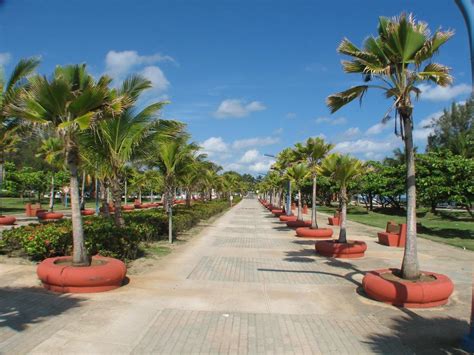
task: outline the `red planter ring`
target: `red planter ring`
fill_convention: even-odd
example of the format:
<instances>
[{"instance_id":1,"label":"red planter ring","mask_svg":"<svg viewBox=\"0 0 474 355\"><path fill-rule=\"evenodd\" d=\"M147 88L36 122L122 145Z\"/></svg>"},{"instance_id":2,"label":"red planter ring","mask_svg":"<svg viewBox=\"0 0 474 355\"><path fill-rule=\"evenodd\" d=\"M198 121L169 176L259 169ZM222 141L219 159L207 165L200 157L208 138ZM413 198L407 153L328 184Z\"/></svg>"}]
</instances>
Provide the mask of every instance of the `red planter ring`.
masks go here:
<instances>
[{"instance_id":1,"label":"red planter ring","mask_svg":"<svg viewBox=\"0 0 474 355\"><path fill-rule=\"evenodd\" d=\"M58 220L62 219L64 216L64 214L63 213L51 212L39 212L41 213L37 213L37 217L41 220L47 221Z\"/></svg>"},{"instance_id":2,"label":"red planter ring","mask_svg":"<svg viewBox=\"0 0 474 355\"><path fill-rule=\"evenodd\" d=\"M373 299L399 307L416 308L426 308L440 306L446 304L454 289L452 281L445 275L430 272L422 271L423 274L434 276L437 280L424 282L395 281L387 280L381 277L381 274L395 271L398 269L382 269L368 272L364 277L362 284L367 295Z\"/></svg>"},{"instance_id":3,"label":"red planter ring","mask_svg":"<svg viewBox=\"0 0 474 355\"><path fill-rule=\"evenodd\" d=\"M316 252L323 256L327 257L342 258L359 258L363 257L367 247L366 243L362 241L348 241L348 243L337 243L331 240L332 241L323 241L317 242L315 246Z\"/></svg>"},{"instance_id":4,"label":"red planter ring","mask_svg":"<svg viewBox=\"0 0 474 355\"><path fill-rule=\"evenodd\" d=\"M16 220L16 218L12 216L0 216L0 225L11 225L15 224Z\"/></svg>"},{"instance_id":5,"label":"red planter ring","mask_svg":"<svg viewBox=\"0 0 474 355\"><path fill-rule=\"evenodd\" d=\"M95 214L95 210L91 209L83 209L85 210L81 210L81 214L84 216L88 216L93 215Z\"/></svg>"},{"instance_id":6,"label":"red planter ring","mask_svg":"<svg viewBox=\"0 0 474 355\"><path fill-rule=\"evenodd\" d=\"M311 225L311 221L297 220L297 219L293 221L287 221L287 223L286 223L289 228L310 227Z\"/></svg>"},{"instance_id":7,"label":"red planter ring","mask_svg":"<svg viewBox=\"0 0 474 355\"><path fill-rule=\"evenodd\" d=\"M282 209L273 209L271 210L272 214L273 214L277 217L278 217L284 213Z\"/></svg>"},{"instance_id":8,"label":"red planter ring","mask_svg":"<svg viewBox=\"0 0 474 355\"><path fill-rule=\"evenodd\" d=\"M133 205L123 205L122 208L122 210L127 211L131 211L135 209L135 206Z\"/></svg>"},{"instance_id":9,"label":"red planter ring","mask_svg":"<svg viewBox=\"0 0 474 355\"><path fill-rule=\"evenodd\" d=\"M296 229L296 234L298 237L307 238L318 238L322 239L327 238L331 238L334 231L330 228L324 228L312 229L308 227L301 227Z\"/></svg>"},{"instance_id":10,"label":"red planter ring","mask_svg":"<svg viewBox=\"0 0 474 355\"><path fill-rule=\"evenodd\" d=\"M91 293L108 291L120 287L122 284L126 274L126 265L121 261L116 259L99 256L94 256L92 260L104 262L103 264L86 267L77 267L66 265L56 264L61 261L72 260L70 256L59 257L46 259L38 265L37 274L46 289L56 292L67 293Z\"/></svg>"},{"instance_id":11,"label":"red planter ring","mask_svg":"<svg viewBox=\"0 0 474 355\"><path fill-rule=\"evenodd\" d=\"M279 218L280 221L285 222L291 221L295 221L297 220L297 216L295 215L291 215L289 216L285 215L281 215Z\"/></svg>"}]
</instances>

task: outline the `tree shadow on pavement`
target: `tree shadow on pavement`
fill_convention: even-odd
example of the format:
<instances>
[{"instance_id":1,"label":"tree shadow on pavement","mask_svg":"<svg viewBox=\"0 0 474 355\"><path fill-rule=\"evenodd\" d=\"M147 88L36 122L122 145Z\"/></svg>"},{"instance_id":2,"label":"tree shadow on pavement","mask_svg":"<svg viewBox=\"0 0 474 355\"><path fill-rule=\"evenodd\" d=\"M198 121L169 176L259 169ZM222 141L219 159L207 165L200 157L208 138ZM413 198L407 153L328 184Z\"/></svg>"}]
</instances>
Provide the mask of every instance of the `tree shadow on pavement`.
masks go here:
<instances>
[{"instance_id":1,"label":"tree shadow on pavement","mask_svg":"<svg viewBox=\"0 0 474 355\"><path fill-rule=\"evenodd\" d=\"M399 308L405 314L397 318L392 318L391 323L387 326L390 330L389 334L375 334L371 335L366 343L371 347L374 353L387 353L386 345L398 341L407 346L415 353L426 354L466 353L459 348L461 338L469 332L469 325L467 321L451 317L423 317L409 309Z\"/></svg>"},{"instance_id":2,"label":"tree shadow on pavement","mask_svg":"<svg viewBox=\"0 0 474 355\"><path fill-rule=\"evenodd\" d=\"M34 324L44 321L48 318L62 314L73 308L79 307L84 300L80 298L66 294L53 293L39 288L30 287L16 288L5 287L0 289L0 328L7 327L15 331L20 332L27 329L28 326Z\"/></svg>"}]
</instances>

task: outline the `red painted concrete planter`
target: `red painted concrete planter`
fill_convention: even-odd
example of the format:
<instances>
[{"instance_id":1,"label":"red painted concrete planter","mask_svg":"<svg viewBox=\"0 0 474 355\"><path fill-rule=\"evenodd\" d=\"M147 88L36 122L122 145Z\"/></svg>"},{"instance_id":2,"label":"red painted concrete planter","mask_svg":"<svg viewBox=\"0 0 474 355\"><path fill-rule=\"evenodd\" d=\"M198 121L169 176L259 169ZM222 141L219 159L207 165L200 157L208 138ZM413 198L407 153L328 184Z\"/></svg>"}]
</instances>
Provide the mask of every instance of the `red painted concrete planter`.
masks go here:
<instances>
[{"instance_id":1,"label":"red painted concrete planter","mask_svg":"<svg viewBox=\"0 0 474 355\"><path fill-rule=\"evenodd\" d=\"M291 215L289 216L285 215L281 215L279 218L280 221L285 222L291 221L295 221L297 220L297 216L295 215Z\"/></svg>"},{"instance_id":2,"label":"red painted concrete planter","mask_svg":"<svg viewBox=\"0 0 474 355\"><path fill-rule=\"evenodd\" d=\"M16 220L16 218L12 216L0 216L0 225L11 225L15 224Z\"/></svg>"},{"instance_id":3,"label":"red painted concrete planter","mask_svg":"<svg viewBox=\"0 0 474 355\"><path fill-rule=\"evenodd\" d=\"M310 227L308 226L311 226L311 221L297 220L293 220L295 221L289 221L286 223L289 228Z\"/></svg>"},{"instance_id":4,"label":"red painted concrete planter","mask_svg":"<svg viewBox=\"0 0 474 355\"><path fill-rule=\"evenodd\" d=\"M301 227L296 229L296 234L298 237L307 238L320 238L322 239L327 238L331 238L334 231L330 228L324 228L312 229L308 227Z\"/></svg>"},{"instance_id":5,"label":"red painted concrete planter","mask_svg":"<svg viewBox=\"0 0 474 355\"><path fill-rule=\"evenodd\" d=\"M440 306L446 304L454 289L453 283L447 276L431 272L422 271L423 274L435 277L436 279L432 281L418 282L387 280L381 277L382 274L397 271L397 269L383 269L368 272L364 277L362 283L364 289L368 296L376 300L400 307L415 308L426 308Z\"/></svg>"},{"instance_id":6,"label":"red painted concrete planter","mask_svg":"<svg viewBox=\"0 0 474 355\"><path fill-rule=\"evenodd\" d=\"M64 214L63 213L51 212L39 212L41 213L37 213L38 220L39 219L45 221L59 220L63 218L64 216Z\"/></svg>"},{"instance_id":7,"label":"red painted concrete planter","mask_svg":"<svg viewBox=\"0 0 474 355\"><path fill-rule=\"evenodd\" d=\"M316 252L323 256L327 257L342 258L359 258L364 257L364 254L367 248L366 242L353 240L346 243L338 243L332 240L330 241L321 241L316 243Z\"/></svg>"},{"instance_id":8,"label":"red painted concrete planter","mask_svg":"<svg viewBox=\"0 0 474 355\"><path fill-rule=\"evenodd\" d=\"M99 256L95 256L91 259L101 264L85 267L76 267L60 263L71 260L70 256L59 257L46 259L38 265L37 274L43 285L47 289L55 292L68 293L91 293L108 291L120 287L122 284L126 274L126 265L121 261L116 259Z\"/></svg>"},{"instance_id":9,"label":"red painted concrete planter","mask_svg":"<svg viewBox=\"0 0 474 355\"><path fill-rule=\"evenodd\" d=\"M271 210L272 214L273 214L277 217L278 217L284 213L285 212L281 209L273 209Z\"/></svg>"},{"instance_id":10,"label":"red painted concrete planter","mask_svg":"<svg viewBox=\"0 0 474 355\"><path fill-rule=\"evenodd\" d=\"M83 209L85 210L81 210L81 214L84 216L88 216L93 215L95 214L95 210L91 209Z\"/></svg>"},{"instance_id":11,"label":"red painted concrete planter","mask_svg":"<svg viewBox=\"0 0 474 355\"><path fill-rule=\"evenodd\" d=\"M127 211L131 211L135 209L135 206L133 205L125 205L121 206L122 208L122 210Z\"/></svg>"}]
</instances>

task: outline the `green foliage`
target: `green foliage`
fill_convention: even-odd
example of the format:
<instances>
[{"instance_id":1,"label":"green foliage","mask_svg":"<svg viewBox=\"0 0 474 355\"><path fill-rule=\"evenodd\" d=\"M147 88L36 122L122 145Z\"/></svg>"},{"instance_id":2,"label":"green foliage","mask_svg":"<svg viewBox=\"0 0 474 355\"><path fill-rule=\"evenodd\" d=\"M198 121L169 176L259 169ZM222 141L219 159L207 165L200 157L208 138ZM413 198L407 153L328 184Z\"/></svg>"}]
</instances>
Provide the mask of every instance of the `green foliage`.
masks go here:
<instances>
[{"instance_id":1,"label":"green foliage","mask_svg":"<svg viewBox=\"0 0 474 355\"><path fill-rule=\"evenodd\" d=\"M463 104L459 104L453 103L450 110L445 109L442 115L439 119L435 120L428 126L433 128L433 133L429 134L427 149L429 151L437 151L446 149L455 155L460 155L466 158L474 158L474 100L472 98Z\"/></svg>"},{"instance_id":2,"label":"green foliage","mask_svg":"<svg viewBox=\"0 0 474 355\"><path fill-rule=\"evenodd\" d=\"M125 214L126 228L117 228L114 224L112 219L101 217L87 217L84 221L85 244L90 254L99 254L119 258L123 260L135 259L138 255L141 242L148 242L160 240L166 236L168 225L168 217L163 209L149 209L151 210L136 211ZM4 253L22 252L34 260L41 260L48 257L68 255L72 252L72 227L70 219L53 223L37 224L15 228L4 231L0 239L0 250ZM173 233L177 234L189 229L201 221L224 211L228 208L228 202L224 200L216 200L206 203L197 203L188 208L181 206L176 207L173 216Z\"/></svg>"}]
</instances>

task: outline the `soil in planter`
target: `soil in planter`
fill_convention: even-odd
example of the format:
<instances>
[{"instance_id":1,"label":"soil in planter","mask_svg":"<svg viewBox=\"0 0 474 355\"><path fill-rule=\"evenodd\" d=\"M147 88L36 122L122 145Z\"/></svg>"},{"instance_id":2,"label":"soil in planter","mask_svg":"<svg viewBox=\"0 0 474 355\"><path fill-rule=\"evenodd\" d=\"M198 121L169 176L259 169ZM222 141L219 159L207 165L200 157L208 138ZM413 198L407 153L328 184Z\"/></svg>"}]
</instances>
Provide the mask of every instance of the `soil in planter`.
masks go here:
<instances>
[{"instance_id":1,"label":"soil in planter","mask_svg":"<svg viewBox=\"0 0 474 355\"><path fill-rule=\"evenodd\" d=\"M422 274L421 274L420 278L419 278L415 280L408 280L401 278L401 274L398 270L398 272L391 272L380 274L380 277L388 281L399 282L404 283L402 282L416 283L431 282L436 280L436 277L432 275Z\"/></svg>"},{"instance_id":2,"label":"soil in planter","mask_svg":"<svg viewBox=\"0 0 474 355\"><path fill-rule=\"evenodd\" d=\"M54 262L55 265L66 266L73 266L72 260L59 260ZM100 260L92 259L92 261L90 265L89 266L98 266L104 265L107 263L103 260ZM84 267L88 267L88 266L84 266ZM80 267L82 267L81 265Z\"/></svg>"}]
</instances>

